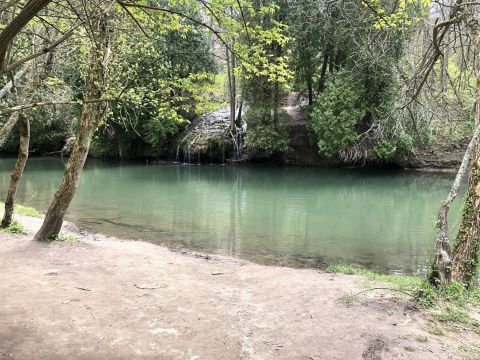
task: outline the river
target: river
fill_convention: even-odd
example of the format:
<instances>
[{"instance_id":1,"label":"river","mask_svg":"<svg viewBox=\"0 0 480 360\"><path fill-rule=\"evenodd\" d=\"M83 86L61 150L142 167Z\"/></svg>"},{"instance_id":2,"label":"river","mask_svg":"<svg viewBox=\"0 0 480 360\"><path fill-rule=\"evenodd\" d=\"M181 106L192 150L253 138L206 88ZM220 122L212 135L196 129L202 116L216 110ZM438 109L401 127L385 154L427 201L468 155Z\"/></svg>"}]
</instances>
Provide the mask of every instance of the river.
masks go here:
<instances>
[{"instance_id":1,"label":"river","mask_svg":"<svg viewBox=\"0 0 480 360\"><path fill-rule=\"evenodd\" d=\"M328 263L339 262L357 263L382 272L412 274L422 272L434 245L436 210L451 186L453 175L397 170L324 169L320 168L209 165L191 166L170 164L154 165L125 162L120 163L88 159L78 191L66 218L86 230L119 237L158 243L173 248L182 248L249 259L261 263L301 267L321 267ZM63 174L64 162L54 158L31 158L28 162L17 198L18 202L45 211ZM1 158L0 163L0 190L3 198L8 186L9 176L16 160L12 158ZM458 226L458 203L452 210L454 228Z\"/></svg>"}]
</instances>

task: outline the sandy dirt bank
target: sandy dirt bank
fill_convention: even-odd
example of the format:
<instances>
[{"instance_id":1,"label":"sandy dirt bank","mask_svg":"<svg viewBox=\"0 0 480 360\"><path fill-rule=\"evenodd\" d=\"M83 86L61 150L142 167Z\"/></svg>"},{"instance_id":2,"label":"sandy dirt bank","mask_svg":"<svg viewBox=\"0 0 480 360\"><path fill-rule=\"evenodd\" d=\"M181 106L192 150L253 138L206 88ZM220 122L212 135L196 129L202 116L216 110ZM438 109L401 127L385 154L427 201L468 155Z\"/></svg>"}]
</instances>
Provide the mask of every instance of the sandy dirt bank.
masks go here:
<instances>
[{"instance_id":1,"label":"sandy dirt bank","mask_svg":"<svg viewBox=\"0 0 480 360\"><path fill-rule=\"evenodd\" d=\"M0 359L283 359L462 359L472 355L458 349L458 335L437 336L428 332L428 323L421 311L408 301L386 293L368 293L350 306L340 299L347 293L362 290L362 277L333 274L310 270L263 266L237 259L184 252L176 252L148 243L118 240L98 235L86 235L77 245L57 244L41 244L32 241L32 235L15 235L0 233ZM22 217L21 221L32 233L39 227L41 219ZM464 342L475 341L462 336Z\"/></svg>"}]
</instances>

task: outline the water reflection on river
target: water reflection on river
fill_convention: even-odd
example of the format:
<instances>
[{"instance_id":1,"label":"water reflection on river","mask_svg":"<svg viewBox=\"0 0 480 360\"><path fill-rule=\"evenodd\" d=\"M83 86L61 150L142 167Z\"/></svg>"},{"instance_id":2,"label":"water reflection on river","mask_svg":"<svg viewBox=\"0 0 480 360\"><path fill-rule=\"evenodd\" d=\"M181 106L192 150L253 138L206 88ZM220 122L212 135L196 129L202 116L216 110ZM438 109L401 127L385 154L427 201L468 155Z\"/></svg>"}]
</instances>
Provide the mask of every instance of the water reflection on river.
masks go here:
<instances>
[{"instance_id":1,"label":"water reflection on river","mask_svg":"<svg viewBox=\"0 0 480 360\"><path fill-rule=\"evenodd\" d=\"M330 262L355 262L383 271L415 273L421 269L433 247L435 214L440 203L448 191L453 175L390 170L374 171L370 170L264 167L158 165L151 166L137 163L120 163L88 160L78 193L68 213L68 219L89 230L126 238L141 239L174 247L181 246L192 249L253 259L257 262L283 264L293 266L318 266ZM64 165L59 159L34 158L29 160L18 198L19 202L45 210L62 176ZM0 159L0 191L5 194L15 159ZM451 211L458 212L458 206Z\"/></svg>"}]
</instances>

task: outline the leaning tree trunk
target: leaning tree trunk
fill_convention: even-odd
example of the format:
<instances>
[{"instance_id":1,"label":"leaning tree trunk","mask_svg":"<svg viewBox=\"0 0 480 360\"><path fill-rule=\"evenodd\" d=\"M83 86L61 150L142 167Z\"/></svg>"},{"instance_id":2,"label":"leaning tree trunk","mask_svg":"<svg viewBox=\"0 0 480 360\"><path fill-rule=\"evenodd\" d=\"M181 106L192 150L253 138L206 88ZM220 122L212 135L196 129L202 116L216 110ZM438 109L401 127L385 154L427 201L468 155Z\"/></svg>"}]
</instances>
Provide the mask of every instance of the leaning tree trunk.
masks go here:
<instances>
[{"instance_id":1,"label":"leaning tree trunk","mask_svg":"<svg viewBox=\"0 0 480 360\"><path fill-rule=\"evenodd\" d=\"M467 193L462 213L461 225L455 242L452 260L451 272L453 280L457 281L467 286L471 284L477 271L479 253L480 249L480 145L477 144L471 164ZM476 92L475 121L478 127L480 127L480 60L477 59L476 68L477 77ZM473 34L477 34L476 39L476 55L480 54L480 38L477 27L471 29Z\"/></svg>"},{"instance_id":2,"label":"leaning tree trunk","mask_svg":"<svg viewBox=\"0 0 480 360\"><path fill-rule=\"evenodd\" d=\"M451 190L447 198L442 204L438 217L438 232L435 257L429 279L432 284L444 286L453 280L458 281L468 286L475 275L478 262L478 255L480 244L479 235L480 231L480 147L478 143L480 136L480 60L478 56L480 52L480 33L477 21L473 21L476 17L476 10L475 6L470 14L473 20L467 22L471 37L475 40L475 51L476 57L474 65L476 80L476 88L475 121L476 127L466 151ZM468 169L470 172L469 183L461 223L461 227L457 236L453 252L452 253L449 239L447 218L449 209L457 194L462 181Z\"/></svg>"},{"instance_id":3,"label":"leaning tree trunk","mask_svg":"<svg viewBox=\"0 0 480 360\"><path fill-rule=\"evenodd\" d=\"M95 34L98 38L94 42L92 39L92 46L90 54L90 69L86 81L84 93L84 101L75 143L65 170L63 179L51 203L41 227L35 237L35 240L42 241L48 241L56 238L60 232L65 214L74 196L79 184L81 173L85 163L93 134L102 118L104 117L106 108L105 103L100 100L105 90L105 75L108 62L109 48L108 31L106 25L106 19L103 14L97 21L91 21L96 25Z\"/></svg>"},{"instance_id":4,"label":"leaning tree trunk","mask_svg":"<svg viewBox=\"0 0 480 360\"><path fill-rule=\"evenodd\" d=\"M25 165L27 161L29 152L30 130L30 124L28 118L23 113L19 113L19 119L20 145L18 157L14 171L11 175L11 179L5 203L5 211L0 227L4 228L9 227L12 221L13 217L15 200L19 182L22 176Z\"/></svg>"},{"instance_id":5,"label":"leaning tree trunk","mask_svg":"<svg viewBox=\"0 0 480 360\"><path fill-rule=\"evenodd\" d=\"M5 60L6 54L8 47L13 40L27 24L31 20L44 8L53 0L29 0L25 5L21 11L0 33L0 72L5 66Z\"/></svg>"},{"instance_id":6,"label":"leaning tree trunk","mask_svg":"<svg viewBox=\"0 0 480 360\"><path fill-rule=\"evenodd\" d=\"M439 285L443 286L449 283L452 278L451 270L452 260L451 247L449 238L448 217L448 212L453 202L457 196L462 182L468 170L472 155L477 146L480 135L480 125L477 125L469 144L464 155L463 159L449 193L446 199L442 204L439 210L437 224L437 231L438 229L435 251L435 255L431 271L429 275L429 281L434 285Z\"/></svg>"},{"instance_id":7,"label":"leaning tree trunk","mask_svg":"<svg viewBox=\"0 0 480 360\"><path fill-rule=\"evenodd\" d=\"M452 265L451 270L453 280L457 281L468 287L472 282L477 272L478 260L480 248L480 149L480 145L477 144L471 164L467 193L463 209L460 229L455 242L452 259ZM478 22L469 22L469 27L472 36L475 40L475 53L477 58L475 62L476 86L475 123L480 128L480 60L478 57L480 54L480 31ZM472 13L477 20L476 6Z\"/></svg>"},{"instance_id":8,"label":"leaning tree trunk","mask_svg":"<svg viewBox=\"0 0 480 360\"><path fill-rule=\"evenodd\" d=\"M457 281L468 287L474 279L477 272L478 260L480 248L480 146L477 145L474 158L472 162L471 171L465 203L463 209L460 229L456 239L453 253L451 270L453 280Z\"/></svg>"}]
</instances>

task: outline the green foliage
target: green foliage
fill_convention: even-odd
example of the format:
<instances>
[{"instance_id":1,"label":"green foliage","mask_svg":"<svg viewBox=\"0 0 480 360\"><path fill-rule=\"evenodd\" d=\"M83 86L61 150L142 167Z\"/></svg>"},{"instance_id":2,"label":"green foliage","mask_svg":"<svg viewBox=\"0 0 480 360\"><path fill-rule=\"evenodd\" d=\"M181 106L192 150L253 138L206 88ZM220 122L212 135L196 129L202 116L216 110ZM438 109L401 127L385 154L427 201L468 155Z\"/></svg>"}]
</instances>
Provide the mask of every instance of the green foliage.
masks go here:
<instances>
[{"instance_id":1,"label":"green foliage","mask_svg":"<svg viewBox=\"0 0 480 360\"><path fill-rule=\"evenodd\" d=\"M292 76L287 67L286 54L274 54L275 48L286 46L291 39L285 35L286 25L277 19L275 14L280 8L273 2L257 3L246 0L212 0L207 4L190 0L161 3L136 2L134 7L127 5L128 11L117 3L110 11L111 47L109 66L106 70L106 88L105 97L118 97L119 101L109 103L109 111L95 135L92 145L92 153L98 156L142 156L146 154L162 154L169 142L196 116L216 109L226 98L219 93L219 83L216 75L223 63L217 61L215 57L222 57L227 48L235 55L237 63L242 63L234 70L238 77L262 77L266 82L286 84ZM84 80L89 70L88 61L91 44L88 26L77 26L69 41L76 46L58 47L50 75L44 82L41 91L36 92L32 101L57 100L77 100L81 104ZM37 120L32 123L32 147L42 153L56 152L62 148L66 140L73 137L81 106L65 106L29 110ZM50 24L64 32L76 21L70 14L63 19L65 10L62 8L51 13L43 14L46 24L36 20L27 26L25 33L39 33L34 45L30 37L23 34L16 39L11 52L12 56L27 56L32 48L40 48L43 37L48 44L57 35L54 31L43 34L43 28ZM7 147L12 152L18 148L17 136ZM43 58L39 58L35 65L42 65ZM18 91L22 90L23 82L18 82ZM0 86L8 80L0 77Z\"/></svg>"},{"instance_id":2,"label":"green foliage","mask_svg":"<svg viewBox=\"0 0 480 360\"><path fill-rule=\"evenodd\" d=\"M310 113L309 129L318 147L319 154L327 158L332 158L337 157L339 153L355 143L358 136L355 128L357 123L361 121L365 115L365 107L361 100L361 96L358 91L354 83L352 78L345 73L341 73L336 75L333 79L327 81L323 95L315 104Z\"/></svg>"},{"instance_id":3,"label":"green foliage","mask_svg":"<svg viewBox=\"0 0 480 360\"><path fill-rule=\"evenodd\" d=\"M13 220L9 226L10 227L4 228L0 228L0 231L15 234L27 234L27 232L21 224L21 223L15 220Z\"/></svg>"},{"instance_id":4,"label":"green foliage","mask_svg":"<svg viewBox=\"0 0 480 360\"><path fill-rule=\"evenodd\" d=\"M447 305L440 313L435 316L436 320L443 322L459 322L463 323L468 321L468 316L466 312L461 310L456 307L451 306Z\"/></svg>"},{"instance_id":5,"label":"green foliage","mask_svg":"<svg viewBox=\"0 0 480 360\"><path fill-rule=\"evenodd\" d=\"M72 234L64 232L60 232L60 234L52 240L58 242L65 244L74 245L78 244L80 242L78 238Z\"/></svg>"},{"instance_id":6,"label":"green foliage","mask_svg":"<svg viewBox=\"0 0 480 360\"><path fill-rule=\"evenodd\" d=\"M411 294L413 298L426 312L431 323L429 327L430 332L437 335L444 335L446 330L450 330L457 331L458 328L470 329L478 332L480 328L480 322L471 311L480 308L480 289L476 287L474 288L466 289L462 284L454 282L443 288L436 288L432 286L423 278L416 276L388 275L380 274L356 265L344 264L333 264L327 267L326 271L336 273L361 275L366 279L365 286L372 287L377 283L381 283L388 284L389 288L400 290ZM354 301L354 297L351 293L347 293L342 299L345 302L350 303ZM419 339L416 341L425 342L427 339Z\"/></svg>"},{"instance_id":7,"label":"green foliage","mask_svg":"<svg viewBox=\"0 0 480 360\"><path fill-rule=\"evenodd\" d=\"M37 210L31 207L28 207L18 204L16 205L15 206L15 212L16 214L28 216L33 217L42 217L43 215Z\"/></svg>"},{"instance_id":8,"label":"green foliage","mask_svg":"<svg viewBox=\"0 0 480 360\"><path fill-rule=\"evenodd\" d=\"M416 290L416 299L423 307L428 308L432 307L445 302L458 307L463 308L468 304L480 305L480 289L474 287L467 289L461 284L457 282L453 282L444 287L434 287L425 281Z\"/></svg>"},{"instance_id":9,"label":"green foliage","mask_svg":"<svg viewBox=\"0 0 480 360\"><path fill-rule=\"evenodd\" d=\"M351 275L360 275L365 276L368 280L376 281L389 284L396 289L401 290L411 291L413 289L420 287L423 282L421 278L414 276L398 275L394 275L380 274L373 271L357 265L347 264L330 264L326 269L327 272L348 274Z\"/></svg>"},{"instance_id":10,"label":"green foliage","mask_svg":"<svg viewBox=\"0 0 480 360\"><path fill-rule=\"evenodd\" d=\"M214 87L217 66L208 48L208 37L204 29L197 25L189 25L185 27L172 25L169 29L158 27L158 21L165 21L161 14L153 13L150 19L141 12L134 15L142 17L144 30L152 35L147 39L137 32L136 25L132 23L132 35L122 34L116 38L115 46L116 54L112 62L111 72L115 74L110 83L109 93L115 94L122 93L122 101L113 106L107 124L103 124L97 132L93 146L94 152L97 156L102 155L142 156L147 146L154 151L161 152L168 139L172 138L188 124L190 119L197 115L213 109L218 106L216 101L212 101L209 90ZM178 19L169 19L168 21L183 23Z\"/></svg>"},{"instance_id":11,"label":"green foliage","mask_svg":"<svg viewBox=\"0 0 480 360\"><path fill-rule=\"evenodd\" d=\"M441 336L445 335L445 330L441 327L437 325L434 325L430 327L429 330L430 333L436 335Z\"/></svg>"},{"instance_id":12,"label":"green foliage","mask_svg":"<svg viewBox=\"0 0 480 360\"><path fill-rule=\"evenodd\" d=\"M362 5L366 8L371 11L370 15L375 21L373 25L374 28L379 30L384 29L402 30L420 21L423 17L427 15L430 5L430 0L399 0L391 11L387 9L392 6L389 1L381 0L363 0Z\"/></svg>"},{"instance_id":13,"label":"green foliage","mask_svg":"<svg viewBox=\"0 0 480 360\"><path fill-rule=\"evenodd\" d=\"M373 158L377 159L381 159L388 160L394 158L397 149L396 142L384 139L383 139L379 141L378 141L373 148Z\"/></svg>"},{"instance_id":14,"label":"green foliage","mask_svg":"<svg viewBox=\"0 0 480 360\"><path fill-rule=\"evenodd\" d=\"M354 303L357 299L357 297L354 293L350 292L342 296L342 300L345 304L350 305Z\"/></svg>"},{"instance_id":15,"label":"green foliage","mask_svg":"<svg viewBox=\"0 0 480 360\"><path fill-rule=\"evenodd\" d=\"M411 136L407 134L403 134L393 139L382 139L377 142L372 149L372 158L374 159L383 161L400 160L404 159L411 155L413 150L413 140Z\"/></svg>"},{"instance_id":16,"label":"green foliage","mask_svg":"<svg viewBox=\"0 0 480 360\"><path fill-rule=\"evenodd\" d=\"M472 201L476 196L476 190L469 187L461 211L461 223L454 244L454 252L458 251L459 246L462 242L469 241L467 237L472 236L470 229L475 223L477 214L476 213ZM469 256L459 260L462 273L466 275L466 283L462 285L469 287L471 282L475 282L478 271L480 251L480 242L476 240L471 240L472 244ZM478 182L480 174L478 169L475 165L471 171L471 181Z\"/></svg>"},{"instance_id":17,"label":"green foliage","mask_svg":"<svg viewBox=\"0 0 480 360\"><path fill-rule=\"evenodd\" d=\"M265 156L270 156L274 154L284 153L288 151L289 147L289 131L287 123L287 115L283 112L273 113L273 109L262 107L253 107L246 113L245 120L248 125L247 134L245 140L246 148L252 151L259 152Z\"/></svg>"},{"instance_id":18,"label":"green foliage","mask_svg":"<svg viewBox=\"0 0 480 360\"><path fill-rule=\"evenodd\" d=\"M39 211L34 208L30 207L28 207L18 204L16 204L14 210L16 214L28 216L33 217L41 217L43 216ZM3 207L4 207L4 203L0 202L0 206Z\"/></svg>"},{"instance_id":19,"label":"green foliage","mask_svg":"<svg viewBox=\"0 0 480 360\"><path fill-rule=\"evenodd\" d=\"M425 336L420 335L416 336L415 340L419 342L424 343L428 342L428 338Z\"/></svg>"}]
</instances>

